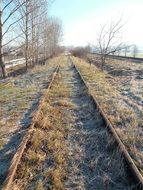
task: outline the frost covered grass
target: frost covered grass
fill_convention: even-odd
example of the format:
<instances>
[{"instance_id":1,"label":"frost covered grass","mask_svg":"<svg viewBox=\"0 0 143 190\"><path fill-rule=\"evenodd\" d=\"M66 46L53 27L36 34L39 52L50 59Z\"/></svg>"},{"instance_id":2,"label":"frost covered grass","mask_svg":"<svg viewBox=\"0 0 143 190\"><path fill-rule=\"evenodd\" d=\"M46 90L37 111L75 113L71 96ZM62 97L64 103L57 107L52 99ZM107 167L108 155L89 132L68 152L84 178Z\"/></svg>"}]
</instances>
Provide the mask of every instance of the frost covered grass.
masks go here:
<instances>
[{"instance_id":1,"label":"frost covered grass","mask_svg":"<svg viewBox=\"0 0 143 190\"><path fill-rule=\"evenodd\" d=\"M38 104L39 100L41 96L44 92L48 85L54 71L57 65L60 61L62 57L56 57L56 58L49 60L46 64L42 66L38 65L34 68L29 70L28 72L23 74L16 77L11 77L1 80L0 81L0 157L3 159L0 159L0 185L5 178L10 162L18 147L25 132L25 131L31 122L32 114L36 108Z\"/></svg>"},{"instance_id":2,"label":"frost covered grass","mask_svg":"<svg viewBox=\"0 0 143 190\"><path fill-rule=\"evenodd\" d=\"M16 77L11 77L0 81L0 130L4 127L14 127L14 125L17 125L18 119L19 121L22 116L22 115L26 109L30 108L30 106L36 97L37 94L43 91L45 87L46 82L48 86L49 76L50 78L50 71L54 70L58 60L58 57L57 59L49 61L48 65L42 66L37 66L29 71L29 72L20 76Z\"/></svg>"},{"instance_id":3,"label":"frost covered grass","mask_svg":"<svg viewBox=\"0 0 143 190\"><path fill-rule=\"evenodd\" d=\"M138 167L142 170L143 166L143 147L142 143L143 139L142 124L142 118L141 116L137 117L137 110L134 109L127 104L117 87L117 86L112 83L112 78L108 73L104 72L103 72L95 66L87 64L88 63L83 60L78 58L72 57L73 60L81 72L84 78L88 84L90 89L92 93L96 98L99 104L106 114L108 118L115 127L116 130L129 151L131 156L135 161Z\"/></svg>"}]
</instances>

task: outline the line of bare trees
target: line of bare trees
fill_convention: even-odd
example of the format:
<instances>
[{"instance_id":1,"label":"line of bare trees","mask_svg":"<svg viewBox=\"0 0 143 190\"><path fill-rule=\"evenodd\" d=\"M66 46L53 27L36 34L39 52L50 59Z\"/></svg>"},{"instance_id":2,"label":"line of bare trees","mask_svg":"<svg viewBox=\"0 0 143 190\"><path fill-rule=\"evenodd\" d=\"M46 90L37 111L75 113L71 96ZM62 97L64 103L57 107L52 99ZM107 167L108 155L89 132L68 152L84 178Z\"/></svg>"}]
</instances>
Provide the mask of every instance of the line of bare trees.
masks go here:
<instances>
[{"instance_id":1,"label":"line of bare trees","mask_svg":"<svg viewBox=\"0 0 143 190\"><path fill-rule=\"evenodd\" d=\"M8 47L15 47L14 50L19 50L23 52L25 59L25 65L26 71L30 67L35 65L41 59L45 59L49 57L54 54L61 38L62 30L61 23L58 19L50 18L47 13L48 7L51 2L47 0L0 0L0 67L3 78L7 76L6 72L4 60L4 49L11 49Z\"/></svg>"}]
</instances>

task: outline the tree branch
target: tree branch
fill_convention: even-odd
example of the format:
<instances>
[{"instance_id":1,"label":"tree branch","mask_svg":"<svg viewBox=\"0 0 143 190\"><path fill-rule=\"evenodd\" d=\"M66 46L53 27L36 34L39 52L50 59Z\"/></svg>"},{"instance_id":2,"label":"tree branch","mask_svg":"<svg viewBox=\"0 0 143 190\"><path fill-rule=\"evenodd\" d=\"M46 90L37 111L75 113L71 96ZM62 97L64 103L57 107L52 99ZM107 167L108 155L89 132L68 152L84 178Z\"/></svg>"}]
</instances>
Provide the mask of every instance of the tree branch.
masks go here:
<instances>
[{"instance_id":1,"label":"tree branch","mask_svg":"<svg viewBox=\"0 0 143 190\"><path fill-rule=\"evenodd\" d=\"M23 2L23 3L13 9L8 16L4 21L2 24L3 26L10 18L19 8L25 4L25 2Z\"/></svg>"}]
</instances>

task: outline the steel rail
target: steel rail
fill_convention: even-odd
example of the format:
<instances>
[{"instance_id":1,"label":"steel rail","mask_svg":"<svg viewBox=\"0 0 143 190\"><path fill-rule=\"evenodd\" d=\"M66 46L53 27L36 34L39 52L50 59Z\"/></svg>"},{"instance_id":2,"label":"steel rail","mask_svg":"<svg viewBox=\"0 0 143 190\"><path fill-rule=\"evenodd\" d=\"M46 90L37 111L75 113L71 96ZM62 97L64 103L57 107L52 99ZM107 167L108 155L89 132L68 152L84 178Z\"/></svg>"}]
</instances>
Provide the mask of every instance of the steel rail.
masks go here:
<instances>
[{"instance_id":1,"label":"steel rail","mask_svg":"<svg viewBox=\"0 0 143 190\"><path fill-rule=\"evenodd\" d=\"M99 111L101 116L102 116L103 120L105 123L107 128L113 136L115 140L115 141L119 147L119 149L122 154L125 161L128 166L128 168L131 173L131 175L136 184L136 190L143 190L143 177L139 170L135 164L133 160L128 152L126 148L115 129L115 128L111 123L107 117L105 113L100 106L95 96L93 96L90 90L90 88L88 84L87 83L79 70L72 60L70 57L70 59L75 69L79 76L86 87L91 98L96 107Z\"/></svg>"},{"instance_id":2,"label":"steel rail","mask_svg":"<svg viewBox=\"0 0 143 190\"><path fill-rule=\"evenodd\" d=\"M11 189L11 185L12 183L17 170L17 168L19 164L25 149L28 142L34 130L34 127L41 110L41 109L43 105L47 95L48 95L49 91L50 90L52 85L59 70L60 65L58 63L58 65L55 70L53 74L49 84L48 87L45 92L40 99L39 104L36 110L33 114L33 116L32 121L25 134L15 154L13 157L12 161L5 180L3 184L2 185L2 190L9 190Z\"/></svg>"},{"instance_id":3,"label":"steel rail","mask_svg":"<svg viewBox=\"0 0 143 190\"><path fill-rule=\"evenodd\" d=\"M106 56L112 59L125 60L127 60L135 62L140 62L138 63L143 62L143 58L135 57L119 56L115 55L110 55Z\"/></svg>"},{"instance_id":4,"label":"steel rail","mask_svg":"<svg viewBox=\"0 0 143 190\"><path fill-rule=\"evenodd\" d=\"M143 62L143 58L139 57L123 56L119 55L107 55L107 57L113 59L126 60L130 60L135 62L139 62L139 63ZM92 53L90 54L100 56L100 54L96 53Z\"/></svg>"}]
</instances>

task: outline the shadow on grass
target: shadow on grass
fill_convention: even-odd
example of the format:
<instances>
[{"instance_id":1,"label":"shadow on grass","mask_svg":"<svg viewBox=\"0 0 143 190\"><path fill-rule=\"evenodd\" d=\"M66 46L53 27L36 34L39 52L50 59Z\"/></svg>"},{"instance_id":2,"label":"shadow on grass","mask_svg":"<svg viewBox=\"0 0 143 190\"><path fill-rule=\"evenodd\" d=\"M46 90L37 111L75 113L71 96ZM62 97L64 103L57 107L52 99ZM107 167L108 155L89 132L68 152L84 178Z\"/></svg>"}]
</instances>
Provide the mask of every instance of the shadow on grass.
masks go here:
<instances>
[{"instance_id":1,"label":"shadow on grass","mask_svg":"<svg viewBox=\"0 0 143 190\"><path fill-rule=\"evenodd\" d=\"M4 181L11 163L11 161L18 148L20 143L21 143L22 139L31 123L32 119L32 114L37 108L39 104L40 99L43 93L39 92L36 97L29 109L25 112L21 120L19 125L20 125L19 129L17 130L12 134L9 135L11 135L10 139L3 147L0 151L0 187Z\"/></svg>"}]
</instances>

